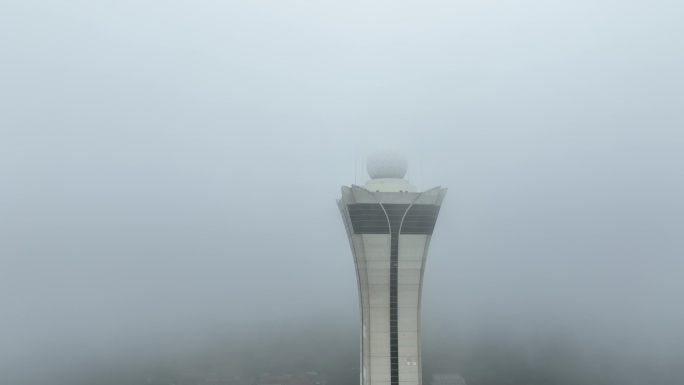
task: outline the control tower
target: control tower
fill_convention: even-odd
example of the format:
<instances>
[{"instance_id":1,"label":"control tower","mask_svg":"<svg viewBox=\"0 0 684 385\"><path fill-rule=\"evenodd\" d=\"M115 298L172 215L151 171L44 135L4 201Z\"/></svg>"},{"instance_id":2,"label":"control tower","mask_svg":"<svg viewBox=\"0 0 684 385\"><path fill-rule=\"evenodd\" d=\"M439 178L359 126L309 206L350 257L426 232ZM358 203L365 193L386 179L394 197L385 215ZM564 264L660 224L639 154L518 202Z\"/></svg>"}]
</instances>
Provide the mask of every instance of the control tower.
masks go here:
<instances>
[{"instance_id":1,"label":"control tower","mask_svg":"<svg viewBox=\"0 0 684 385\"><path fill-rule=\"evenodd\" d=\"M342 186L342 197L337 201L349 239L355 265L359 290L362 326L361 337L361 385L421 385L420 310L422 282L427 252L439 211L447 189L439 187L420 192L404 178L408 167L406 158L398 152L387 150L368 157L367 170L371 179L363 186Z\"/></svg>"}]
</instances>

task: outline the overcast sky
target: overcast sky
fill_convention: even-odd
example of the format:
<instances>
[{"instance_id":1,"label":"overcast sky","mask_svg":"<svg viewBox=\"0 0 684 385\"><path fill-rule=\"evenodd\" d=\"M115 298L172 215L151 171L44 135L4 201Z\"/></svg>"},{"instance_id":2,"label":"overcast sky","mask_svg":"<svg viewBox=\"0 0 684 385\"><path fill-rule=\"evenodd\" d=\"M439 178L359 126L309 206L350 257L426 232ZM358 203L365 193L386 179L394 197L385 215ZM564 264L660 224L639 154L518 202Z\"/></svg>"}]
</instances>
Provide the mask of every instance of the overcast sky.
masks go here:
<instances>
[{"instance_id":1,"label":"overcast sky","mask_svg":"<svg viewBox=\"0 0 684 385\"><path fill-rule=\"evenodd\" d=\"M678 1L579 0L575 1L198 1L4 1L0 10L0 366L26 359L55 344L72 343L95 349L113 342L240 322L337 314L355 322L359 313L352 257L336 204L341 185L363 182L362 160L375 149L390 146L402 149L410 160L410 181L424 189L438 185L449 188L429 253L423 296L424 327L444 325L475 333L486 325L524 336L539 330L553 330L614 346L637 347L653 357L684 351L684 108L684 5Z\"/></svg>"}]
</instances>

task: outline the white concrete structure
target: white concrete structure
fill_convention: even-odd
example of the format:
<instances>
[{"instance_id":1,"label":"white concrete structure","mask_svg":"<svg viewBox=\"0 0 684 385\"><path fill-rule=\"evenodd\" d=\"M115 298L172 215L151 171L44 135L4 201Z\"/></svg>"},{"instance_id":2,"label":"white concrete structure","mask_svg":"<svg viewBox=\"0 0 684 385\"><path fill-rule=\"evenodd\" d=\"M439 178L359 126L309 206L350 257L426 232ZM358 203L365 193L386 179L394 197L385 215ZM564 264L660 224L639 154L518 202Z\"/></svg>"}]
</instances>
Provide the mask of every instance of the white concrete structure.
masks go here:
<instances>
[{"instance_id":1,"label":"white concrete structure","mask_svg":"<svg viewBox=\"0 0 684 385\"><path fill-rule=\"evenodd\" d=\"M446 189L438 187L420 193L403 178L406 172L407 164L405 158L395 153L385 153L368 158L368 171L372 178L365 186L342 186L342 197L338 201L350 243L357 273L362 319L361 358L361 385L421 385L420 318L420 303L422 283L426 255L440 207L446 193Z\"/></svg>"}]
</instances>

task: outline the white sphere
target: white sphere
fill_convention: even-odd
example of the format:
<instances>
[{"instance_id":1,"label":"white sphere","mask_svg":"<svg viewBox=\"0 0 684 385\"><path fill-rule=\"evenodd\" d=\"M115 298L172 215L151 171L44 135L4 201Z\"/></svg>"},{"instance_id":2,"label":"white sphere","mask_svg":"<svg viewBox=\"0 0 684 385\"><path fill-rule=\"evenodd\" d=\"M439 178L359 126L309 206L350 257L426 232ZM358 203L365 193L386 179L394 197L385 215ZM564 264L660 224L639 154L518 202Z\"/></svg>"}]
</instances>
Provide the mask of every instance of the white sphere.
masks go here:
<instances>
[{"instance_id":1,"label":"white sphere","mask_svg":"<svg viewBox=\"0 0 684 385\"><path fill-rule=\"evenodd\" d=\"M402 179L406 175L408 167L408 162L406 157L400 152L395 150L387 149L375 153L369 156L367 160L367 171L371 179L386 178L393 178Z\"/></svg>"}]
</instances>

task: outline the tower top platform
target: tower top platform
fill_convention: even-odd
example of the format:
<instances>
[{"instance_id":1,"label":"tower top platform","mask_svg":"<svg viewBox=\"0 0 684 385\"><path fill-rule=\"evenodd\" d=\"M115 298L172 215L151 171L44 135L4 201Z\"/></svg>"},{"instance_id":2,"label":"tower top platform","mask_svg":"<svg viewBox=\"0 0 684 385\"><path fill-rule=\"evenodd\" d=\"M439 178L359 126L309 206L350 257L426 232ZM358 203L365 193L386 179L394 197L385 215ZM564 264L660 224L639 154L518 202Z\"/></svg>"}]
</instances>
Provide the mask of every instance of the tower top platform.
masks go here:
<instances>
[{"instance_id":1,"label":"tower top platform","mask_svg":"<svg viewBox=\"0 0 684 385\"><path fill-rule=\"evenodd\" d=\"M407 180L396 178L379 178L375 179L370 179L363 187L368 190L372 192L417 192L416 187L410 184Z\"/></svg>"},{"instance_id":2,"label":"tower top platform","mask_svg":"<svg viewBox=\"0 0 684 385\"><path fill-rule=\"evenodd\" d=\"M347 204L366 203L375 204L379 203L384 204L426 204L441 205L441 204L448 189L438 186L422 192L401 190L403 191L385 191L369 190L367 186L362 186L353 185L349 186L341 186L342 198L337 202L343 202Z\"/></svg>"}]
</instances>

